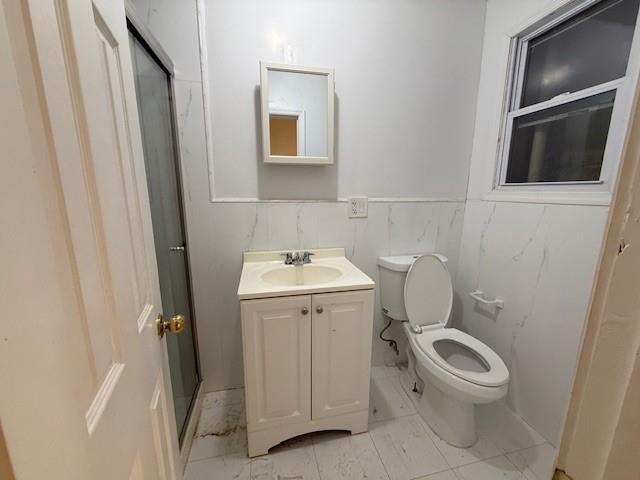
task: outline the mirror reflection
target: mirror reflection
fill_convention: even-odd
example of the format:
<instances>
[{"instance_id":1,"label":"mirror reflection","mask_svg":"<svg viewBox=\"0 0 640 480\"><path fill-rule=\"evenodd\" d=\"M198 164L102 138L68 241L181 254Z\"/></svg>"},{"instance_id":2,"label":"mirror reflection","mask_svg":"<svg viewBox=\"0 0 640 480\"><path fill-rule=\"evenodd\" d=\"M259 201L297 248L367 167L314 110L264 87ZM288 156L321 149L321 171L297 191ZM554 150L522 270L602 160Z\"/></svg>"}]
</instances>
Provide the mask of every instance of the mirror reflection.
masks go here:
<instances>
[{"instance_id":1,"label":"mirror reflection","mask_svg":"<svg viewBox=\"0 0 640 480\"><path fill-rule=\"evenodd\" d=\"M270 155L279 156L295 156L326 157L328 153L327 122L328 111L327 107L328 75L274 70L268 70L268 81L269 89L268 96Z\"/></svg>"}]
</instances>

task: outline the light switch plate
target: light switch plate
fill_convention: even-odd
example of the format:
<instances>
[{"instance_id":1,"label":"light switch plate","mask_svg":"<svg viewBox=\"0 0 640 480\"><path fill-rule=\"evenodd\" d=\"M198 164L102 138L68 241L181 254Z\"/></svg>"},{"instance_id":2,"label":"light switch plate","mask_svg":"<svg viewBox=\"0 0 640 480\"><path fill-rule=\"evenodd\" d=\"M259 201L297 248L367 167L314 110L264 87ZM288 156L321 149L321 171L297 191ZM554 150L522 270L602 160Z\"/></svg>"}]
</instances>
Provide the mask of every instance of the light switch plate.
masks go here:
<instances>
[{"instance_id":1,"label":"light switch plate","mask_svg":"<svg viewBox=\"0 0 640 480\"><path fill-rule=\"evenodd\" d=\"M348 201L349 214L349 218L366 218L368 215L368 197L350 197Z\"/></svg>"}]
</instances>

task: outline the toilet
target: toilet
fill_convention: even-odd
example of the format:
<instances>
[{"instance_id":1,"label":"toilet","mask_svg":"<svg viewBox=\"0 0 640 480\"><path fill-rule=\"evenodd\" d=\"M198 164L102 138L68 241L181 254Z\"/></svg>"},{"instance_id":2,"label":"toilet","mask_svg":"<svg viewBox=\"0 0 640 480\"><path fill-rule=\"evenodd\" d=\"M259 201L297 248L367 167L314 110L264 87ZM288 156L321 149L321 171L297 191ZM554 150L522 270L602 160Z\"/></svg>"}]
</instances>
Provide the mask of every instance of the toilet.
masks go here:
<instances>
[{"instance_id":1,"label":"toilet","mask_svg":"<svg viewBox=\"0 0 640 480\"><path fill-rule=\"evenodd\" d=\"M403 387L421 395L417 405L418 412L430 427L446 442L457 447L470 447L476 442L475 405L497 401L507 395L509 372L501 358L489 347L473 337L455 328L449 328L453 298L453 290L446 257L438 254L379 257L378 262L380 270L380 292L383 313L392 319L404 322L404 330L408 339L407 353L409 364L408 372L409 381L403 381Z\"/></svg>"}]
</instances>

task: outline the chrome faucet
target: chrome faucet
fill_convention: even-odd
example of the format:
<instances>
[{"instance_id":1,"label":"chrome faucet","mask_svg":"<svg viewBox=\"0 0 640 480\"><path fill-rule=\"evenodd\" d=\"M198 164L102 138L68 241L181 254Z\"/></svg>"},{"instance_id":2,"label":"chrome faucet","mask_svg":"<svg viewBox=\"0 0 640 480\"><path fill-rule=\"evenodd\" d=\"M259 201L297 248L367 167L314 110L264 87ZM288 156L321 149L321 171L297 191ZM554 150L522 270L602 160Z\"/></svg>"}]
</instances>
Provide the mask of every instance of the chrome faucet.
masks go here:
<instances>
[{"instance_id":1,"label":"chrome faucet","mask_svg":"<svg viewBox=\"0 0 640 480\"><path fill-rule=\"evenodd\" d=\"M311 263L311 259L310 257L315 254L314 253L305 251L301 253L299 251L298 254L299 260L301 264L309 264ZM295 263L295 259L294 257L294 261Z\"/></svg>"},{"instance_id":2,"label":"chrome faucet","mask_svg":"<svg viewBox=\"0 0 640 480\"><path fill-rule=\"evenodd\" d=\"M285 265L293 265L298 266L311 263L311 256L315 254L311 252L303 251L305 252L288 252L280 254L286 257L284 261Z\"/></svg>"}]
</instances>

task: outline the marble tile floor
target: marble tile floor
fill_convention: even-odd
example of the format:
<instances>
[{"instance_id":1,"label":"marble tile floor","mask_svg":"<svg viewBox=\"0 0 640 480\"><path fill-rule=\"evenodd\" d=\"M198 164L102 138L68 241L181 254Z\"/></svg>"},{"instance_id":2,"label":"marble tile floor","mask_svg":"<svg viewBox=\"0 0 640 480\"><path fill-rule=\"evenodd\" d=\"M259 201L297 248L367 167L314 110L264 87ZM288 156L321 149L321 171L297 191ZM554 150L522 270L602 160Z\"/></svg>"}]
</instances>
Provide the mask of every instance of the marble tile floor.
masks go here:
<instances>
[{"instance_id":1,"label":"marble tile floor","mask_svg":"<svg viewBox=\"0 0 640 480\"><path fill-rule=\"evenodd\" d=\"M401 370L394 367L373 367L372 372L370 421L369 432L357 435L335 431L313 433L289 440L271 449L268 455L251 459L247 455L245 414L242 389L210 393L206 395L185 474L185 480L419 480L550 480L555 451L543 438L503 404L480 406L477 413L479 440L473 447L466 449L455 448L443 441L424 423L415 410L414 403L402 388L400 381Z\"/></svg>"}]
</instances>

